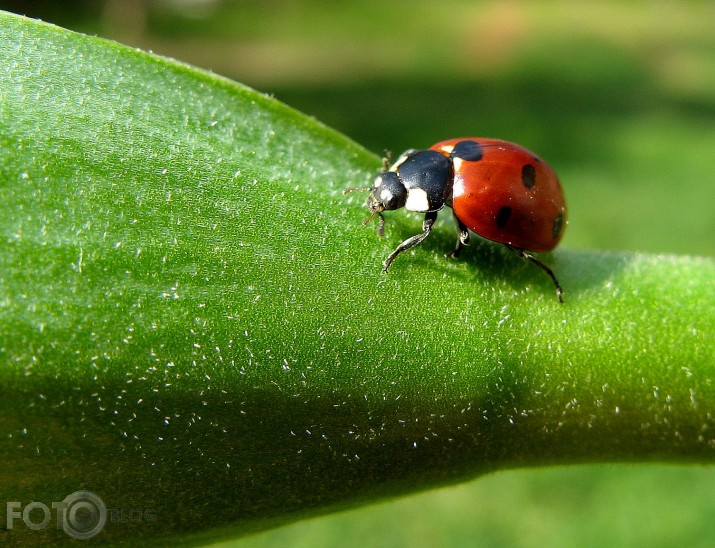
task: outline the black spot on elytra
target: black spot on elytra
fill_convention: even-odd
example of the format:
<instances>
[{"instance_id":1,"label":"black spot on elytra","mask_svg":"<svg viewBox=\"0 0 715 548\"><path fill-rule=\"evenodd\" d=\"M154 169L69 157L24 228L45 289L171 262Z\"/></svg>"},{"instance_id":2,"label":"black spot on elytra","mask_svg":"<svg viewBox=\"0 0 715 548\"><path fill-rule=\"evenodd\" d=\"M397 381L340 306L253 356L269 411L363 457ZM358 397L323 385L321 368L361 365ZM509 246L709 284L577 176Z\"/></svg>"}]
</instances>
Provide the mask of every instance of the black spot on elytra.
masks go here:
<instances>
[{"instance_id":1,"label":"black spot on elytra","mask_svg":"<svg viewBox=\"0 0 715 548\"><path fill-rule=\"evenodd\" d=\"M553 239L557 239L561 233L563 228L563 221L564 217L562 212L559 212L554 220L552 227L552 235Z\"/></svg>"},{"instance_id":2,"label":"black spot on elytra","mask_svg":"<svg viewBox=\"0 0 715 548\"><path fill-rule=\"evenodd\" d=\"M454 145L452 152L450 154L450 158L457 158L468 161L478 161L482 159L483 154L483 150L480 144L476 141L464 140L466 141L461 141Z\"/></svg>"},{"instance_id":3,"label":"black spot on elytra","mask_svg":"<svg viewBox=\"0 0 715 548\"><path fill-rule=\"evenodd\" d=\"M522 182L524 186L528 189L532 188L535 185L536 173L535 167L531 164L525 164L522 168Z\"/></svg>"},{"instance_id":4,"label":"black spot on elytra","mask_svg":"<svg viewBox=\"0 0 715 548\"><path fill-rule=\"evenodd\" d=\"M496 223L497 227L501 229L505 227L511 215L512 211L510 207L506 206L502 206L499 210L496 217Z\"/></svg>"}]
</instances>

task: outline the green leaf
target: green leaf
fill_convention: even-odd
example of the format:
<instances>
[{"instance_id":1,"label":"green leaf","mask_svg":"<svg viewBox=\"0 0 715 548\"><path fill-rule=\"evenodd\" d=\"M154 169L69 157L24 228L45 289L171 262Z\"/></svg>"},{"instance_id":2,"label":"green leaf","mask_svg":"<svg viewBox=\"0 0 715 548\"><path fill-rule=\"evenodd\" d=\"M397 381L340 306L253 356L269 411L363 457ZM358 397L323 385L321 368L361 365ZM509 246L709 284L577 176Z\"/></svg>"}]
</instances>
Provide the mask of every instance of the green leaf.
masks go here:
<instances>
[{"instance_id":1,"label":"green leaf","mask_svg":"<svg viewBox=\"0 0 715 548\"><path fill-rule=\"evenodd\" d=\"M492 243L476 240L459 262L443 259L454 242L454 228L445 220L422 245L398 259L388 276L380 274L381 262L400 241L420 230L420 218L397 212L388 216L384 240L359 224L368 215L359 196L342 196L342 188L368 185L380 160L330 129L253 90L175 62L8 14L0 14L0 330L0 491L8 501L53 503L80 489L95 492L109 509L102 540L150 543L203 542L252 532L304 517L469 478L498 469L559 463L614 461L710 462L715 454L712 419L715 402L715 262L707 259L559 250L542 258L555 270L566 292L560 306L544 273ZM70 542L53 512L50 527L35 532L14 516L9 541Z\"/></svg>"}]
</instances>

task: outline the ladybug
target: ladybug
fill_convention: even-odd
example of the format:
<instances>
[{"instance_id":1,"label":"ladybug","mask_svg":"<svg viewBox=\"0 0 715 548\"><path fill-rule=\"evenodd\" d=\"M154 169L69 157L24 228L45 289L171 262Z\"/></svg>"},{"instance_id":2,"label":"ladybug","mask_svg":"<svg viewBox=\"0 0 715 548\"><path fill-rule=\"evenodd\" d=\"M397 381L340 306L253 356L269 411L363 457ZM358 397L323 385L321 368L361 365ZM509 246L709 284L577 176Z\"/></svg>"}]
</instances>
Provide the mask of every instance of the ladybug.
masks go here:
<instances>
[{"instance_id":1,"label":"ladybug","mask_svg":"<svg viewBox=\"0 0 715 548\"><path fill-rule=\"evenodd\" d=\"M430 234L439 211L446 205L452 208L458 234L456 248L446 256L457 258L470 238L469 231L504 245L543 270L553 282L559 301L563 302L563 291L552 270L529 252L545 252L554 248L562 238L566 223L566 207L560 182L552 168L534 153L516 144L492 138L466 137L442 141L425 150L410 149L401 154L392 165L386 158L384 168L375 179L372 188L346 189L346 194L355 190L369 192L367 205L371 213L365 225L377 214L379 218L377 231L380 237L385 229L383 211L403 208L425 214L422 232L403 241L385 260L383 272L387 272L395 259L402 252L419 244Z\"/></svg>"}]
</instances>

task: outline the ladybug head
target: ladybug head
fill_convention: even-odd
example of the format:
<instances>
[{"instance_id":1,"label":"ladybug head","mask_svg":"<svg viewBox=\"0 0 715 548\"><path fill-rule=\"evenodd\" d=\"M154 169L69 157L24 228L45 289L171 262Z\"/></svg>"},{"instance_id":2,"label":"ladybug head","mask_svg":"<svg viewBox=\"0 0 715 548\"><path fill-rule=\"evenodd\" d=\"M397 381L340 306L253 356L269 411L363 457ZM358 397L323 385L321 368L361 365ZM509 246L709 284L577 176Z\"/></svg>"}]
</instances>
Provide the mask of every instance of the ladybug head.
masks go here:
<instances>
[{"instance_id":1,"label":"ladybug head","mask_svg":"<svg viewBox=\"0 0 715 548\"><path fill-rule=\"evenodd\" d=\"M404 207L407 199L407 191L400 178L396 172L390 171L379 174L374 180L373 187L370 191L367 204L369 209L373 214L388 210L394 210Z\"/></svg>"},{"instance_id":2,"label":"ladybug head","mask_svg":"<svg viewBox=\"0 0 715 548\"><path fill-rule=\"evenodd\" d=\"M407 199L407 191L396 172L387 172L381 173L375 178L372 189L362 188L355 188L347 189L343 192L346 194L353 191L361 191L370 192L366 203L371 214L362 224L368 225L376 214L379 216L378 227L378 234L382 236L384 224L384 219L382 212L388 210L394 210L404 207Z\"/></svg>"}]
</instances>

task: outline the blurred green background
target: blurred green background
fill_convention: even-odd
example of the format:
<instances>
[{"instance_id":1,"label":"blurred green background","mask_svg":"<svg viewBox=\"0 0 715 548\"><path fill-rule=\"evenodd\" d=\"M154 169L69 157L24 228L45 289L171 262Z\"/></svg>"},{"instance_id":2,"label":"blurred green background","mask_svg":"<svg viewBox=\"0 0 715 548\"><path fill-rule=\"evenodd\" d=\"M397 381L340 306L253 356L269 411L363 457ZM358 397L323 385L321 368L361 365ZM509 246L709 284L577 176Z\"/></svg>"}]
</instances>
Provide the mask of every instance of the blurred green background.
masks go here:
<instances>
[{"instance_id":1,"label":"blurred green background","mask_svg":"<svg viewBox=\"0 0 715 548\"><path fill-rule=\"evenodd\" d=\"M544 157L559 172L568 199L570 223L562 246L715 256L715 1L443 1L153 0L0 0L0 7L149 50L206 68L264 91L339 130L376 153L426 147L445 138L468 135L499 137L521 143ZM715 472L709 468L611 465L502 472L470 483L300 523L236 542L236 546L465 546L711 546L715 544Z\"/></svg>"}]
</instances>

